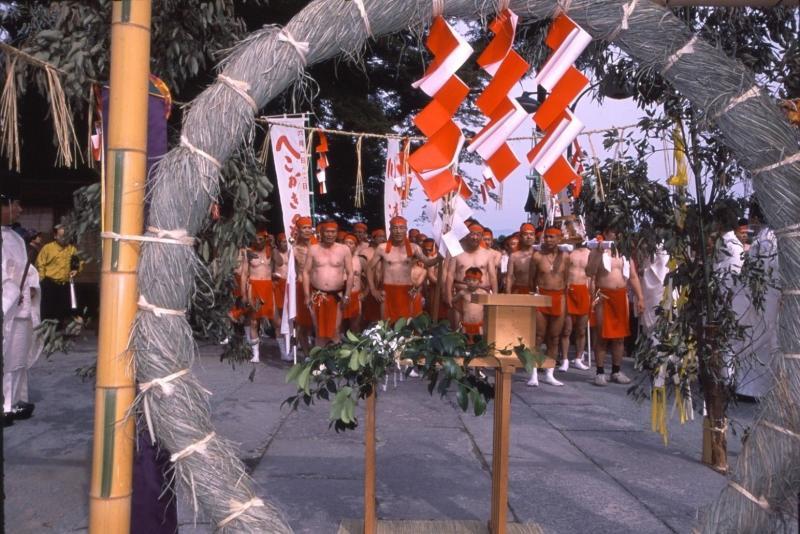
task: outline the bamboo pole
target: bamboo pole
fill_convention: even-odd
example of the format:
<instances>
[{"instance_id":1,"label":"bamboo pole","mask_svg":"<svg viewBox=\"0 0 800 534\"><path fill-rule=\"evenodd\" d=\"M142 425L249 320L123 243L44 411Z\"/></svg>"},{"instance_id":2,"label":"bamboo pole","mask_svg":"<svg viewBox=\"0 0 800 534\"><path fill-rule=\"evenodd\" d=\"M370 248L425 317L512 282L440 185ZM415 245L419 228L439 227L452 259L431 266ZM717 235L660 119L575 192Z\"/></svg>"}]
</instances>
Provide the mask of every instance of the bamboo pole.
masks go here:
<instances>
[{"instance_id":1,"label":"bamboo pole","mask_svg":"<svg viewBox=\"0 0 800 534\"><path fill-rule=\"evenodd\" d=\"M134 420L128 414L135 396L134 367L128 345L131 328L137 309L137 266L139 255L139 243L121 240L104 242L102 258L100 312L92 474L91 479L89 532L93 534L128 534L130 528L133 450L135 433ZM124 235L142 235L146 167L151 5L150 0L114 0L112 9L110 99L108 143L106 161L107 189L104 226L107 230Z\"/></svg>"}]
</instances>

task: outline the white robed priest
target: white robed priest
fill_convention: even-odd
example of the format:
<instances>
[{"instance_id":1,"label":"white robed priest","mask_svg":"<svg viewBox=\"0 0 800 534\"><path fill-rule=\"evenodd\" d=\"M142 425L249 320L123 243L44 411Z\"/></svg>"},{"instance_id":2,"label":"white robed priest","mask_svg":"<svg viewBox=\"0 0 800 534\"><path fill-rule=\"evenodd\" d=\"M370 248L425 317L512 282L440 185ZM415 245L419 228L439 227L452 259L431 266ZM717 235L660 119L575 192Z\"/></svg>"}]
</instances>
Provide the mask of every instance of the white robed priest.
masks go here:
<instances>
[{"instance_id":1,"label":"white robed priest","mask_svg":"<svg viewBox=\"0 0 800 534\"><path fill-rule=\"evenodd\" d=\"M757 310L753 305L750 291L744 288L733 302L741 324L750 327L739 354L740 361L747 362L737 368L736 381L736 394L759 399L768 392L773 383L772 359L779 350L778 333L778 313L780 305L780 291L778 287L778 269L777 240L773 231L768 227L758 204L753 200L749 210L749 225L757 232L747 254L747 262L757 262L763 270L767 286L764 297L763 309Z\"/></svg>"},{"instance_id":2,"label":"white robed priest","mask_svg":"<svg viewBox=\"0 0 800 534\"><path fill-rule=\"evenodd\" d=\"M669 254L663 249L663 245L659 245L653 256L643 263L643 276L640 277L644 302L644 311L639 317L640 326L646 335L651 335L654 329L657 318L657 308L661 305L664 294L664 282L669 270L668 264L670 259Z\"/></svg>"},{"instance_id":3,"label":"white robed priest","mask_svg":"<svg viewBox=\"0 0 800 534\"><path fill-rule=\"evenodd\" d=\"M9 426L16 420L29 418L33 414L34 405L28 402L28 369L34 364L42 350L42 346L33 330L40 322L40 302L39 277L36 268L29 263L25 242L10 226L18 217L22 211L19 201L12 193L3 192L1 196L2 202L2 292L3 320L3 426Z\"/></svg>"}]
</instances>

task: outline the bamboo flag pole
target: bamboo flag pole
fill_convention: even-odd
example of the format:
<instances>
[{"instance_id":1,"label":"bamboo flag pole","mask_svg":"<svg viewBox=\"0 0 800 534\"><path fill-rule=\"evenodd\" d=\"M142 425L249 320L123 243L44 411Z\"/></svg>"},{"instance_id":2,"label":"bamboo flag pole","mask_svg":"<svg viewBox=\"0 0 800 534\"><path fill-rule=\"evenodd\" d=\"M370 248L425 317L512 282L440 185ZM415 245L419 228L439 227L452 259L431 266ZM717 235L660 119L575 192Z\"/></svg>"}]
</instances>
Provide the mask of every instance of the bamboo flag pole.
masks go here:
<instances>
[{"instance_id":1,"label":"bamboo flag pole","mask_svg":"<svg viewBox=\"0 0 800 534\"><path fill-rule=\"evenodd\" d=\"M137 309L137 265L139 257L139 243L132 241L106 240L103 247L101 280L100 321L95 404L94 444L90 497L90 534L128 534L130 529L133 448L135 435L134 420L128 413L134 401L135 389L132 355L128 346L131 328ZM122 235L141 235L143 226L143 202L145 193L150 42L151 0L115 0L112 7L110 99L107 163L107 188L104 229Z\"/></svg>"}]
</instances>

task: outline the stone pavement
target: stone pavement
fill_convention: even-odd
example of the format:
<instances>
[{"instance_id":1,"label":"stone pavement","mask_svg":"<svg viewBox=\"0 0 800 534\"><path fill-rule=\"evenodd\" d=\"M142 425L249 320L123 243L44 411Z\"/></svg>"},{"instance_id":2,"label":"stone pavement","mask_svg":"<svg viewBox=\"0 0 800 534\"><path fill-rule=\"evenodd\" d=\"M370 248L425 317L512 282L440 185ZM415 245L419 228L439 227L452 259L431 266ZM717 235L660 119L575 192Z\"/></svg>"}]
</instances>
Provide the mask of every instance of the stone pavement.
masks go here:
<instances>
[{"instance_id":1,"label":"stone pavement","mask_svg":"<svg viewBox=\"0 0 800 534\"><path fill-rule=\"evenodd\" d=\"M561 377L566 387L526 388L521 372L515 376L512 397L509 497L509 520L538 523L547 533L690 532L701 508L715 499L726 480L700 464L701 423L699 418L683 426L671 418L669 446L664 446L659 435L650 432L650 403L638 404L625 395L625 386L594 387L589 383L592 373L571 370ZM194 370L211 392L217 431L240 444L240 451L264 497L278 505L296 533L336 533L340 521L362 516L363 450L361 430L338 434L328 428L328 403L291 411L279 405L293 390L283 382L287 366L273 358L257 367L254 381L249 382L250 364L234 368L219 361L220 347L205 345ZM487 520L489 513L492 415L477 417L463 413L449 400L429 395L421 379L408 379L378 395L378 516L387 519ZM95 340L87 340L74 352L40 360L31 372L32 401L37 404L35 417L4 430L6 532L23 533L85 532L93 414L93 381L82 382L73 371L95 359ZM181 532L198 533L212 530L201 516L196 521L181 500ZM745 425L753 418L754 406L741 404L733 409L732 416ZM730 435L731 462L735 462L740 439Z\"/></svg>"}]
</instances>

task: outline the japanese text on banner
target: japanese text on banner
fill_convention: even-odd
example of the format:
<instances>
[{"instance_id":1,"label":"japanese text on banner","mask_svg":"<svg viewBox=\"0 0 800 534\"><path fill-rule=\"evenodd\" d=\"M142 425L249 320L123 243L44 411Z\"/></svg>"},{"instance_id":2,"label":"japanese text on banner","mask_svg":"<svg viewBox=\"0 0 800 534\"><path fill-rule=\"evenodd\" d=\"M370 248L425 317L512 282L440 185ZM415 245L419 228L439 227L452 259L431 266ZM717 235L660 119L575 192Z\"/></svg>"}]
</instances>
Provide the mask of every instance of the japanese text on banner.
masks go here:
<instances>
[{"instance_id":1,"label":"japanese text on banner","mask_svg":"<svg viewBox=\"0 0 800 534\"><path fill-rule=\"evenodd\" d=\"M298 216L310 216L310 192L308 174L308 157L304 132L305 118L283 118L280 125L272 123L270 131L270 138L283 216L284 230L288 236L293 228L293 222Z\"/></svg>"}]
</instances>

